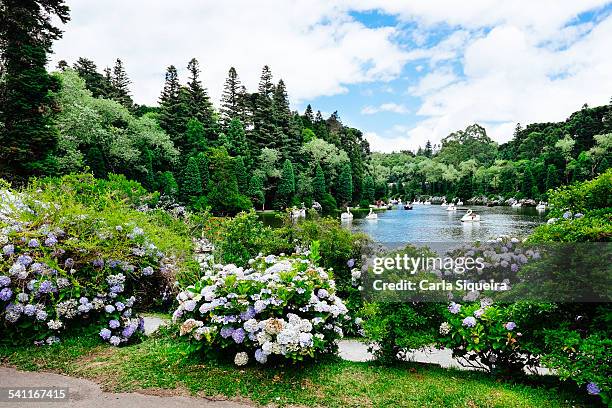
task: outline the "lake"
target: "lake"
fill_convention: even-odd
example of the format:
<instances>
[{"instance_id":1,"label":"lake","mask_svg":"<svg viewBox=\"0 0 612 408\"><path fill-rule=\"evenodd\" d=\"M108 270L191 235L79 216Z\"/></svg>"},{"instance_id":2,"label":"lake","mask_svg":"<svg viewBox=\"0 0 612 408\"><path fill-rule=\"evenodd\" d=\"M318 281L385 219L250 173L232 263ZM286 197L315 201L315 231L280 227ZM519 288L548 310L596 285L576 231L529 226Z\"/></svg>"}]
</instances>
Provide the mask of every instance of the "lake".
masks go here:
<instances>
[{"instance_id":1,"label":"lake","mask_svg":"<svg viewBox=\"0 0 612 408\"><path fill-rule=\"evenodd\" d=\"M521 238L526 236L537 226L547 221L546 213L529 207L525 208L470 206L473 211L481 216L481 221L477 223L466 223L459 221L467 210L466 206L458 207L457 211L450 212L440 205L415 205L413 210L396 209L379 212L377 220L371 220L355 218L352 222L343 224L348 228L368 234L372 239L388 247L400 247L408 243L421 244L435 244L430 246L445 249L464 242L480 241L495 238L501 235L508 235Z\"/></svg>"}]
</instances>

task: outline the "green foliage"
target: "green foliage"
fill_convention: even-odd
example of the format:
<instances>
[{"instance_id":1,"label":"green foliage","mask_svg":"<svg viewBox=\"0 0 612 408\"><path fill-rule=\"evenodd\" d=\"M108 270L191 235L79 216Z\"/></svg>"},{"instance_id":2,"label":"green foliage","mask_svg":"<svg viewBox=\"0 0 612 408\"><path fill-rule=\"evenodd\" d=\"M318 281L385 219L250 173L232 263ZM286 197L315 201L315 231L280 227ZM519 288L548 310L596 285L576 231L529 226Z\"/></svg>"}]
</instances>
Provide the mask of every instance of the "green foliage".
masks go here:
<instances>
[{"instance_id":1,"label":"green foliage","mask_svg":"<svg viewBox=\"0 0 612 408\"><path fill-rule=\"evenodd\" d=\"M168 171L158 173L157 181L156 183L157 187L161 193L167 196L172 197L177 197L179 191L179 187L171 171Z\"/></svg>"},{"instance_id":2,"label":"green foliage","mask_svg":"<svg viewBox=\"0 0 612 408\"><path fill-rule=\"evenodd\" d=\"M321 202L324 198L327 192L327 188L324 174L320 164L316 163L315 172L314 178L312 183L313 193L313 198L317 201Z\"/></svg>"},{"instance_id":3,"label":"green foliage","mask_svg":"<svg viewBox=\"0 0 612 408\"><path fill-rule=\"evenodd\" d=\"M249 186L248 195L252 201L255 207L259 208L259 207L263 208L265 205L265 197L264 192L263 181L259 175L253 175L249 182Z\"/></svg>"},{"instance_id":4,"label":"green foliage","mask_svg":"<svg viewBox=\"0 0 612 408\"><path fill-rule=\"evenodd\" d=\"M337 194L338 199L342 205L352 202L353 188L352 177L350 164L346 163L342 168L341 172L338 179Z\"/></svg>"},{"instance_id":5,"label":"green foliage","mask_svg":"<svg viewBox=\"0 0 612 408\"><path fill-rule=\"evenodd\" d=\"M198 159L192 156L188 159L187 164L184 175L182 179L181 190L182 199L188 202L194 199L202 194L202 180L200 175Z\"/></svg>"},{"instance_id":6,"label":"green foliage","mask_svg":"<svg viewBox=\"0 0 612 408\"><path fill-rule=\"evenodd\" d=\"M236 214L241 211L245 211L252 208L252 204L248 198L239 192L237 180L235 172L234 161L228 154L224 148L214 148L209 151L209 164L211 171L210 185L208 190L207 201L214 213L231 215Z\"/></svg>"},{"instance_id":7,"label":"green foliage","mask_svg":"<svg viewBox=\"0 0 612 408\"><path fill-rule=\"evenodd\" d=\"M277 191L277 201L279 205L284 208L288 206L291 202L291 200L295 192L295 176L292 163L288 159L284 161L281 174Z\"/></svg>"},{"instance_id":8,"label":"green foliage","mask_svg":"<svg viewBox=\"0 0 612 408\"><path fill-rule=\"evenodd\" d=\"M248 194L249 180L249 175L245 166L245 164L242 156L239 156L234 159L234 171L236 175L238 190L241 194L246 195Z\"/></svg>"}]
</instances>

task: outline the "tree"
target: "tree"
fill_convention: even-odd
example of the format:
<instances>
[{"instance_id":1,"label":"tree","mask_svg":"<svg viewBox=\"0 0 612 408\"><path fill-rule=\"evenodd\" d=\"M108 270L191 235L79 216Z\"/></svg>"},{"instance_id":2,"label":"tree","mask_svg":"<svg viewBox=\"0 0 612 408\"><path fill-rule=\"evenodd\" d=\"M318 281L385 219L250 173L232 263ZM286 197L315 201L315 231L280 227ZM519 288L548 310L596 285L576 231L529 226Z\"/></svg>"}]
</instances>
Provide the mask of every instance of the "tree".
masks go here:
<instances>
[{"instance_id":1,"label":"tree","mask_svg":"<svg viewBox=\"0 0 612 408\"><path fill-rule=\"evenodd\" d=\"M242 156L237 156L234 160L234 171L236 175L237 183L239 192L246 195L248 191L249 183L249 176Z\"/></svg>"},{"instance_id":2,"label":"tree","mask_svg":"<svg viewBox=\"0 0 612 408\"><path fill-rule=\"evenodd\" d=\"M253 202L254 206L260 206L263 211L265 208L265 198L263 182L262 177L256 174L251 177L249 184L249 196Z\"/></svg>"},{"instance_id":3,"label":"tree","mask_svg":"<svg viewBox=\"0 0 612 408\"><path fill-rule=\"evenodd\" d=\"M325 176L322 169L320 163L316 163L315 173L312 184L313 190L313 198L320 203L322 199L323 201L324 196L327 192L327 189L325 180Z\"/></svg>"},{"instance_id":4,"label":"tree","mask_svg":"<svg viewBox=\"0 0 612 408\"><path fill-rule=\"evenodd\" d=\"M555 149L556 147L565 161L565 167L566 183L569 182L569 172L567 166L572 158L572 153L575 145L575 141L567 134L563 139L558 140L555 145Z\"/></svg>"},{"instance_id":5,"label":"tree","mask_svg":"<svg viewBox=\"0 0 612 408\"><path fill-rule=\"evenodd\" d=\"M185 136L184 149L184 153L190 156L202 151L206 148L207 143L206 138L206 133L203 124L197 119L192 117L187 123L187 127Z\"/></svg>"},{"instance_id":6,"label":"tree","mask_svg":"<svg viewBox=\"0 0 612 408\"><path fill-rule=\"evenodd\" d=\"M244 124L245 118L245 90L240 81L237 72L234 67L231 67L228 73L228 77L225 82L221 100L220 118L223 127L225 130L233 119L241 120Z\"/></svg>"},{"instance_id":7,"label":"tree","mask_svg":"<svg viewBox=\"0 0 612 408\"><path fill-rule=\"evenodd\" d=\"M134 103L130 95L129 85L131 84L124 67L121 59L117 58L112 72L111 83L111 88L110 95L106 95L114 100L115 100L128 109L133 109Z\"/></svg>"},{"instance_id":8,"label":"tree","mask_svg":"<svg viewBox=\"0 0 612 408\"><path fill-rule=\"evenodd\" d=\"M188 113L185 99L182 95L181 88L178 78L178 74L175 66L169 66L165 75L165 82L164 87L159 99L159 122L161 126L168 134L179 149L184 152L185 147L183 141L187 123Z\"/></svg>"},{"instance_id":9,"label":"tree","mask_svg":"<svg viewBox=\"0 0 612 408\"><path fill-rule=\"evenodd\" d=\"M69 20L69 10L62 0L4 0L0 7L0 176L9 177L20 177L36 174L49 173L53 171L53 164L49 159L51 154L57 143L57 134L50 116L52 101L49 96L50 91L57 88L59 83L46 72L47 55L51 50L52 41L61 38L61 30L52 24L52 20L56 18L64 24Z\"/></svg>"},{"instance_id":10,"label":"tree","mask_svg":"<svg viewBox=\"0 0 612 408\"><path fill-rule=\"evenodd\" d=\"M245 164L250 165L251 152L250 152L243 125L239 119L232 119L229 124L226 135L227 139L229 153L234 156L242 156L245 160Z\"/></svg>"},{"instance_id":11,"label":"tree","mask_svg":"<svg viewBox=\"0 0 612 408\"><path fill-rule=\"evenodd\" d=\"M100 178L106 178L107 174L107 170L101 150L95 145L88 150L86 160L87 164L95 177Z\"/></svg>"},{"instance_id":12,"label":"tree","mask_svg":"<svg viewBox=\"0 0 612 408\"><path fill-rule=\"evenodd\" d=\"M369 175L368 175L364 178L363 183L363 199L367 201L369 204L374 202L375 198L375 186L373 178ZM396 183L393 185L395 186L398 184Z\"/></svg>"},{"instance_id":13,"label":"tree","mask_svg":"<svg viewBox=\"0 0 612 408\"><path fill-rule=\"evenodd\" d=\"M300 147L300 143L297 135L294 127L287 94L284 82L282 78L274 89L273 98L273 104L274 124L277 136L275 142L275 144L285 159L291 159L296 157Z\"/></svg>"},{"instance_id":14,"label":"tree","mask_svg":"<svg viewBox=\"0 0 612 408\"><path fill-rule=\"evenodd\" d=\"M242 211L247 210L253 206L250 200L239 192L233 159L228 154L224 148L214 148L210 150L209 159L211 171L210 187L207 196L207 200L213 211L218 214L228 215L232 215Z\"/></svg>"},{"instance_id":15,"label":"tree","mask_svg":"<svg viewBox=\"0 0 612 408\"><path fill-rule=\"evenodd\" d=\"M547 191L556 188L559 184L559 176L558 171L554 164L549 164L547 168L546 181L545 185Z\"/></svg>"},{"instance_id":16,"label":"tree","mask_svg":"<svg viewBox=\"0 0 612 408\"><path fill-rule=\"evenodd\" d=\"M291 200L295 192L295 176L293 166L291 162L287 158L283 164L277 192L277 202L280 207L285 208L291 203Z\"/></svg>"},{"instance_id":17,"label":"tree","mask_svg":"<svg viewBox=\"0 0 612 408\"><path fill-rule=\"evenodd\" d=\"M265 147L275 147L276 145L273 140L276 135L276 131L273 102L274 86L272 80L272 73L267 65L263 68L256 98L254 115L253 119L254 123L253 139L254 147L257 152Z\"/></svg>"},{"instance_id":18,"label":"tree","mask_svg":"<svg viewBox=\"0 0 612 408\"><path fill-rule=\"evenodd\" d=\"M199 62L193 57L189 62L187 68L189 72L189 80L187 83L187 89L189 97L187 105L189 117L197 119L204 127L209 132L213 131L215 122L214 115L214 110L206 89L202 85L200 78L200 73Z\"/></svg>"},{"instance_id":19,"label":"tree","mask_svg":"<svg viewBox=\"0 0 612 408\"><path fill-rule=\"evenodd\" d=\"M201 152L196 156L201 183L202 193L207 192L209 188L210 175L209 168L209 164L208 159L205 153Z\"/></svg>"},{"instance_id":20,"label":"tree","mask_svg":"<svg viewBox=\"0 0 612 408\"><path fill-rule=\"evenodd\" d=\"M338 179L337 194L337 198L339 202L343 205L350 203L352 199L353 190L351 170L351 167L349 163L345 163L343 166Z\"/></svg>"},{"instance_id":21,"label":"tree","mask_svg":"<svg viewBox=\"0 0 612 408\"><path fill-rule=\"evenodd\" d=\"M171 197L175 197L178 193L179 189L175 179L173 173L169 171L162 172L158 173L157 181L157 185L160 192L164 195Z\"/></svg>"},{"instance_id":22,"label":"tree","mask_svg":"<svg viewBox=\"0 0 612 408\"><path fill-rule=\"evenodd\" d=\"M304 127L312 129L315 120L313 111L312 107L309 103L305 109L304 116Z\"/></svg>"},{"instance_id":23,"label":"tree","mask_svg":"<svg viewBox=\"0 0 612 408\"><path fill-rule=\"evenodd\" d=\"M534 177L532 172L531 165L528 163L525 167L523 174L521 186L521 193L526 197L535 198L539 193L537 189L536 181Z\"/></svg>"},{"instance_id":24,"label":"tree","mask_svg":"<svg viewBox=\"0 0 612 408\"><path fill-rule=\"evenodd\" d=\"M74 69L85 82L86 88L91 92L94 97L107 97L110 91L110 87L111 85L102 74L97 71L97 66L93 61L86 58L80 57L73 65Z\"/></svg>"},{"instance_id":25,"label":"tree","mask_svg":"<svg viewBox=\"0 0 612 408\"><path fill-rule=\"evenodd\" d=\"M202 194L202 184L201 177L199 169L198 160L193 156L187 160L187 166L185 170L183 178L181 187L181 191L182 199L187 202L191 201Z\"/></svg>"}]
</instances>

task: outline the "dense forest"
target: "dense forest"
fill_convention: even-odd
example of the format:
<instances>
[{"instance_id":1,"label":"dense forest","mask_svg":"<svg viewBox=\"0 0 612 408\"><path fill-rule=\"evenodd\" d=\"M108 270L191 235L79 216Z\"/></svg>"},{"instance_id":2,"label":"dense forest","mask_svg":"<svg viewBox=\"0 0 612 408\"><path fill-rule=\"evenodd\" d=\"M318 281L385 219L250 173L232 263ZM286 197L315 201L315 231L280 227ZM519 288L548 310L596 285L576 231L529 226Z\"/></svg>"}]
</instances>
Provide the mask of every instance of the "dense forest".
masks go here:
<instances>
[{"instance_id":1,"label":"dense forest","mask_svg":"<svg viewBox=\"0 0 612 408\"><path fill-rule=\"evenodd\" d=\"M439 145L428 144L416 152L372 153L361 131L343 124L337 112L326 118L309 105L302 114L291 110L284 80L275 80L268 65L263 67L258 88L251 93L242 85L236 69L230 67L220 103L216 108L200 78L202 68L195 57L186 63L188 78L179 78L176 66L168 66L157 106L139 106L132 100L129 77L120 58L113 66L101 70L86 56L71 62L61 61L52 73L46 67L52 43L62 32L51 23L55 19L65 22L69 19L67 7L59 0L32 2L6 1L2 13L0 79L0 177L19 183L32 176L59 175L87 170L103 179L110 173L123 174L166 196L197 209L210 208L217 214L232 214L248 208L275 209L320 203L325 213L348 204L366 204L399 196L409 199L423 195L469 198L477 195L545 198L546 190L572 181L590 179L610 166L612 142L612 109L610 105L593 108L585 106L564 122L531 124L524 128L518 125L512 140L500 146L489 138L484 128L476 124L446 136Z\"/></svg>"}]
</instances>

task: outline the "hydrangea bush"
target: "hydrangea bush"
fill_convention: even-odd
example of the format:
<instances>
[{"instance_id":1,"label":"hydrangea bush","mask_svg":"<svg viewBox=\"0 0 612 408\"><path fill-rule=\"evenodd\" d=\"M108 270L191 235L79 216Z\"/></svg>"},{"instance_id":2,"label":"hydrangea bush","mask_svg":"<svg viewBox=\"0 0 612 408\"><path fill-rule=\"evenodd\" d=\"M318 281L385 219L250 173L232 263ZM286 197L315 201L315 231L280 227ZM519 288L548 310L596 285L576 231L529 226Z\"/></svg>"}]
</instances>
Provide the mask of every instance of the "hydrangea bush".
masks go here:
<instances>
[{"instance_id":1,"label":"hydrangea bush","mask_svg":"<svg viewBox=\"0 0 612 408\"><path fill-rule=\"evenodd\" d=\"M522 336L521 329L514 321L509 320L510 314L507 309L501 306L493 305L491 301L486 298L477 303L463 304L451 302L448 307L445 315L446 319L439 327L439 343L443 346L452 349L453 355L463 365L491 372L511 373L518 374L522 373L524 368L535 368L538 363L538 358L534 356L522 346Z\"/></svg>"},{"instance_id":2,"label":"hydrangea bush","mask_svg":"<svg viewBox=\"0 0 612 408\"><path fill-rule=\"evenodd\" d=\"M336 351L336 340L343 336L342 325L348 310L336 293L335 283L330 272L316 266L316 246L312 252L300 255L284 256L258 256L250 261L247 269L232 265L213 265L199 281L178 294L179 308L174 312L173 319L180 324L180 336L186 336L206 352L217 352L230 353L236 365L241 366L254 361L261 364L273 361L299 361Z\"/></svg>"},{"instance_id":3,"label":"hydrangea bush","mask_svg":"<svg viewBox=\"0 0 612 408\"><path fill-rule=\"evenodd\" d=\"M157 288L171 276L177 267L177 257L168 256L153 243L144 228L146 223L141 226L130 220L130 210L125 208L118 219L113 217L113 212L99 211L70 199L71 189L64 187L64 196L55 198L41 185L19 192L10 189L5 185L0 191L0 336L10 341L32 341L50 344L59 340L59 334L65 330L95 324L105 327L99 332L101 339L115 345L124 344L136 338L143 328L143 321L134 313L138 301L147 301L145 289ZM159 296L158 292L152 291L149 296Z\"/></svg>"}]
</instances>

